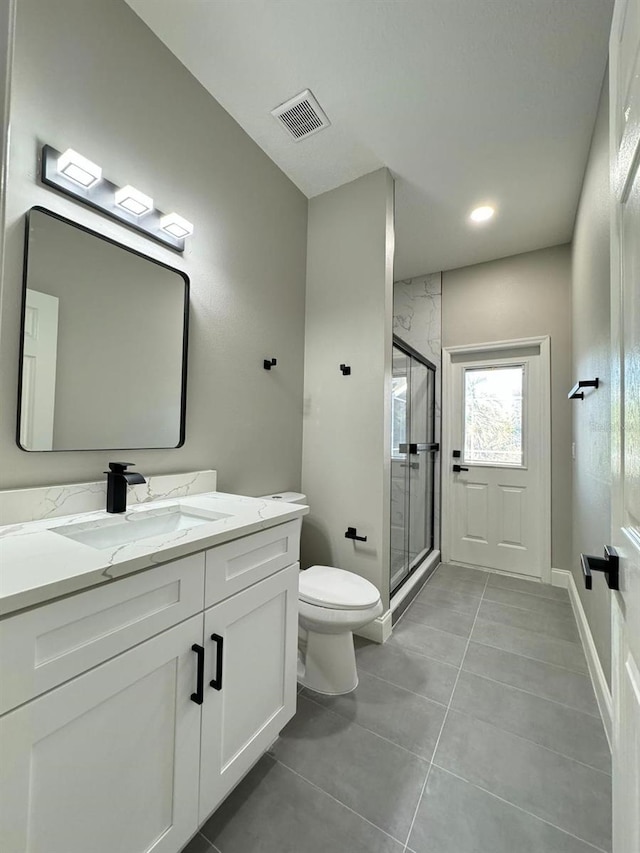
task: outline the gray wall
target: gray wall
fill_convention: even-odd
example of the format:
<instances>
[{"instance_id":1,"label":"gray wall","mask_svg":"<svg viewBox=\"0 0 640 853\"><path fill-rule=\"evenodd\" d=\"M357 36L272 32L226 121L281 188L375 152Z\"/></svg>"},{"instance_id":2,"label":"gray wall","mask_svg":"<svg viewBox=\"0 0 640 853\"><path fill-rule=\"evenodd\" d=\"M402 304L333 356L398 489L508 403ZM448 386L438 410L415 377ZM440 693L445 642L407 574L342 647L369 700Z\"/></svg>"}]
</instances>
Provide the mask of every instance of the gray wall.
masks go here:
<instances>
[{"instance_id":1,"label":"gray wall","mask_svg":"<svg viewBox=\"0 0 640 853\"><path fill-rule=\"evenodd\" d=\"M585 591L579 563L580 552L601 555L603 546L610 541L610 498L611 476L610 423L610 211L608 130L608 77L604 83L576 221L573 245L573 374L575 379L600 378L600 386L596 392L586 393L584 401L575 403L572 409L576 457L573 468L573 560L571 566L605 675L610 682L611 636L610 615L610 594L603 575L594 578L592 591Z\"/></svg>"},{"instance_id":2,"label":"gray wall","mask_svg":"<svg viewBox=\"0 0 640 853\"><path fill-rule=\"evenodd\" d=\"M546 335L551 336L552 551L553 568L569 569L571 565L571 431L572 405L565 396L572 385L571 352L571 251L569 244L510 257L443 273L442 296L443 347Z\"/></svg>"},{"instance_id":3,"label":"gray wall","mask_svg":"<svg viewBox=\"0 0 640 853\"><path fill-rule=\"evenodd\" d=\"M142 473L164 473L217 467L220 489L251 494L300 487L307 200L150 31L122 0L18 0L11 105L12 121L7 207L5 272L1 320L0 453L3 460L0 484L3 488L98 479L112 453L24 453L15 445L15 431L24 214L34 204L42 205L184 271L192 278L186 445L178 450L136 451L134 460ZM176 210L196 225L183 257L38 184L36 160L44 141L61 150L71 146L102 166L105 176L119 185L130 183L152 196L160 210ZM278 369L264 372L261 361L268 356L278 357Z\"/></svg>"},{"instance_id":4,"label":"gray wall","mask_svg":"<svg viewBox=\"0 0 640 853\"><path fill-rule=\"evenodd\" d=\"M312 509L303 526L302 564L336 565L366 577L379 588L385 604L389 604L390 410L393 232L393 183L388 170L382 169L310 200L309 209L305 359L305 403L302 488ZM343 537L348 525L369 538L366 543L356 543ZM340 362L351 365L351 376L343 376L339 369Z\"/></svg>"}]
</instances>

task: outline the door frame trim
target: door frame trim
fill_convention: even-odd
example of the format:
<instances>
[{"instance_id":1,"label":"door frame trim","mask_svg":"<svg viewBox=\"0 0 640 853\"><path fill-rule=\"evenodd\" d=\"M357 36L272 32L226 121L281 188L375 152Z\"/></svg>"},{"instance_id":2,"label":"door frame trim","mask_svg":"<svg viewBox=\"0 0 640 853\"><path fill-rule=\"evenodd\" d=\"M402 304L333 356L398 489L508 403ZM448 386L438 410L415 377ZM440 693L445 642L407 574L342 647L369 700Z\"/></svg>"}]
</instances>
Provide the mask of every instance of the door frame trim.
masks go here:
<instances>
[{"instance_id":1,"label":"door frame trim","mask_svg":"<svg viewBox=\"0 0 640 853\"><path fill-rule=\"evenodd\" d=\"M451 478L444 476L444 466L449 463L453 448L451 431L449 425L453 423L453 356L539 347L540 355L542 401L540 408L539 422L542 456L542 511L541 582L551 584L551 382L550 335L445 347L442 351L442 391L441 456L442 474L441 479L442 501L442 562L450 562L453 529L452 525L453 495Z\"/></svg>"}]
</instances>

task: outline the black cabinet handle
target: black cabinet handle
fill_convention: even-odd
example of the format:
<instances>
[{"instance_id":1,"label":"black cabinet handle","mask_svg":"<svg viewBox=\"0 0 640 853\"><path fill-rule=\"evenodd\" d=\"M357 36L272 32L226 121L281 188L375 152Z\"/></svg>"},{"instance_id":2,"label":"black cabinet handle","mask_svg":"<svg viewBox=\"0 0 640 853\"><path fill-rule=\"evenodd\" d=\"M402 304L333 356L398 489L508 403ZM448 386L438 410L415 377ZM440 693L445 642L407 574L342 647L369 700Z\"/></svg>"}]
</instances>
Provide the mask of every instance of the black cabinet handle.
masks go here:
<instances>
[{"instance_id":1,"label":"black cabinet handle","mask_svg":"<svg viewBox=\"0 0 640 853\"><path fill-rule=\"evenodd\" d=\"M210 686L216 690L220 691L222 688L223 662L223 644L224 642L223 637L213 632L210 639L216 643L216 678L210 681Z\"/></svg>"},{"instance_id":2,"label":"black cabinet handle","mask_svg":"<svg viewBox=\"0 0 640 853\"><path fill-rule=\"evenodd\" d=\"M194 702L199 705L203 704L204 694L204 663L205 651L204 647L194 643L191 648L197 655L197 681L196 692L191 694L190 698Z\"/></svg>"},{"instance_id":3,"label":"black cabinet handle","mask_svg":"<svg viewBox=\"0 0 640 853\"><path fill-rule=\"evenodd\" d=\"M345 538L354 540L358 541L367 542L367 536L357 536L357 529L353 527L348 527L345 533Z\"/></svg>"},{"instance_id":4,"label":"black cabinet handle","mask_svg":"<svg viewBox=\"0 0 640 853\"><path fill-rule=\"evenodd\" d=\"M462 471L469 471L469 467L464 467L457 464L454 464L452 467L453 472L458 473Z\"/></svg>"},{"instance_id":5,"label":"black cabinet handle","mask_svg":"<svg viewBox=\"0 0 640 853\"><path fill-rule=\"evenodd\" d=\"M619 560L617 552L615 548L607 545L604 549L604 558L581 554L581 565L586 589L592 590L592 571L600 571L604 572L608 586L613 590L619 590Z\"/></svg>"}]
</instances>

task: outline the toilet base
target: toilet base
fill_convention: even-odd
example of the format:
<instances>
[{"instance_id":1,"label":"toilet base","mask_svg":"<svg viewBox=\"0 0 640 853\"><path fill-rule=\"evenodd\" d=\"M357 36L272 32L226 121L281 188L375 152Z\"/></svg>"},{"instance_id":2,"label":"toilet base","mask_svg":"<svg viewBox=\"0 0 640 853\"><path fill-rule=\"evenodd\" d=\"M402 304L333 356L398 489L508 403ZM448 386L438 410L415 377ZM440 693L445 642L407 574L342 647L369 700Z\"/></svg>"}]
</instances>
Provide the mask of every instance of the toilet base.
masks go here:
<instances>
[{"instance_id":1,"label":"toilet base","mask_svg":"<svg viewBox=\"0 0 640 853\"><path fill-rule=\"evenodd\" d=\"M300 668L298 680L303 686L315 692L327 695L342 695L353 691L358 684L353 635L351 631L336 633L318 633L308 629L306 641L306 649L302 658L304 666Z\"/></svg>"}]
</instances>

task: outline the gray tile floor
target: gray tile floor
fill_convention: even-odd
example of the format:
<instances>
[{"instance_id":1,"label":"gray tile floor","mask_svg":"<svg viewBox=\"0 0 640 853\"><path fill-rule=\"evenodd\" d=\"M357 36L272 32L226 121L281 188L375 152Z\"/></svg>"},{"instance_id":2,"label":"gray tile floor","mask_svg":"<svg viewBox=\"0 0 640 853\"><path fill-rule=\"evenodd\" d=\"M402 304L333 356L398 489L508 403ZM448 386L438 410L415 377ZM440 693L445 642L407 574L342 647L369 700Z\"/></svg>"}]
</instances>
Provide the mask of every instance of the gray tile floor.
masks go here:
<instances>
[{"instance_id":1,"label":"gray tile floor","mask_svg":"<svg viewBox=\"0 0 640 853\"><path fill-rule=\"evenodd\" d=\"M269 754L264 756L191 842L183 853L470 853L590 853L611 850L610 755L567 594L563 590L475 570L443 565L431 578L394 629L393 637L383 646L357 640L360 684L352 694L332 698L301 690L297 713Z\"/></svg>"}]
</instances>

